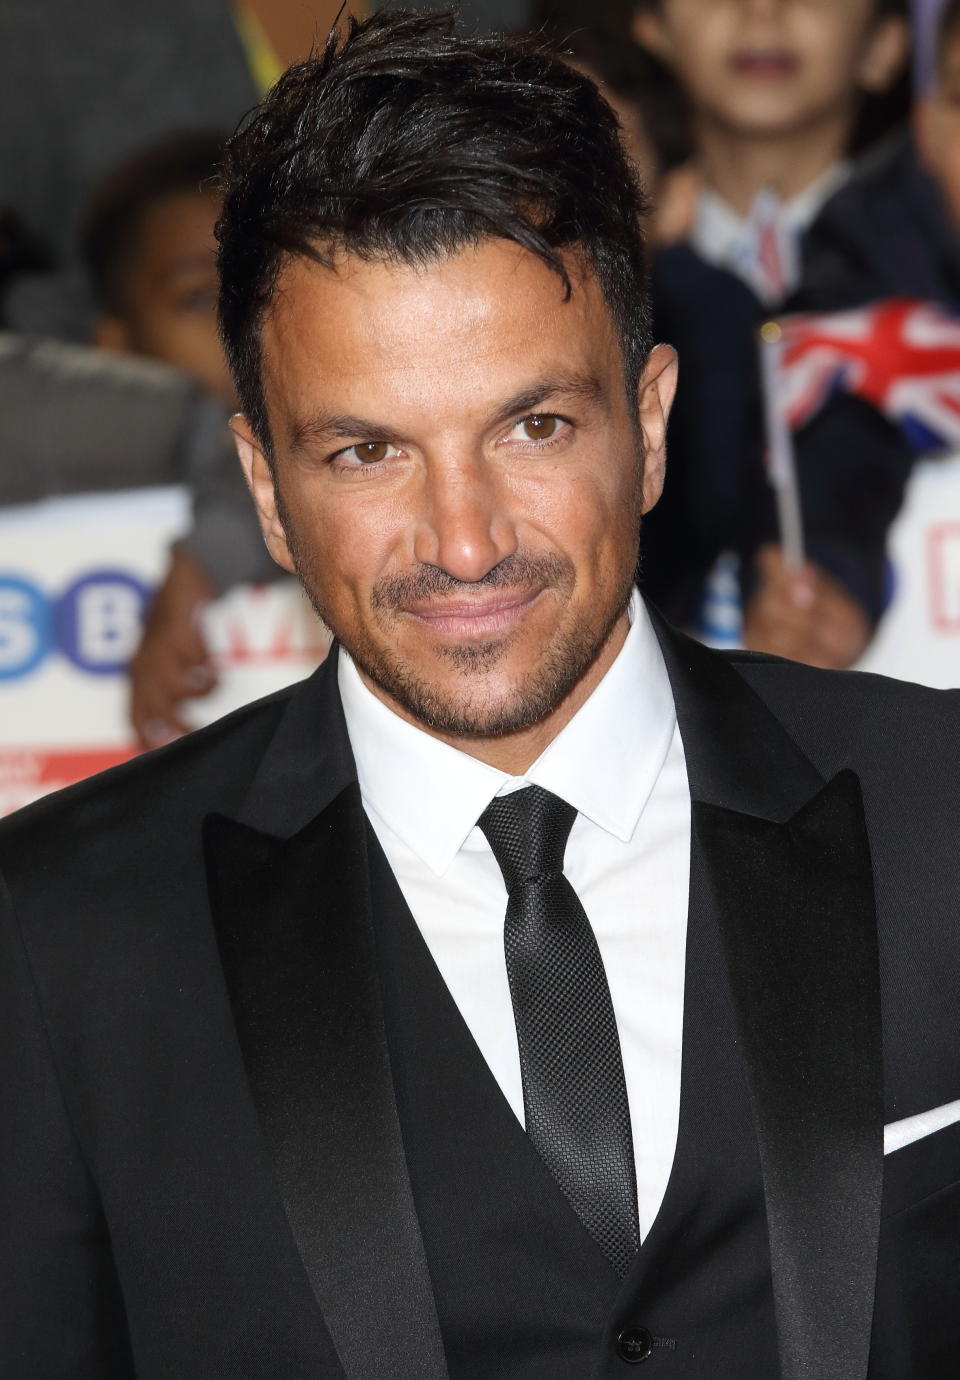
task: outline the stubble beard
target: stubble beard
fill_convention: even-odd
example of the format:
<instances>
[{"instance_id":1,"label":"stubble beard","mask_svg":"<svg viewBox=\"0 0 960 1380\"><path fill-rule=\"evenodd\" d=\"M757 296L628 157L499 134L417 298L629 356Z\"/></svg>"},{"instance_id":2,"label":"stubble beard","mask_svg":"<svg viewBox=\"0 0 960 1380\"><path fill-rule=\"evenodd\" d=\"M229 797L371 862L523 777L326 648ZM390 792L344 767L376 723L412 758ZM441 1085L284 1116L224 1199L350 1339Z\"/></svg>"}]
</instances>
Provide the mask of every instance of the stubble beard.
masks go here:
<instances>
[{"instance_id":1,"label":"stubble beard","mask_svg":"<svg viewBox=\"0 0 960 1380\"><path fill-rule=\"evenodd\" d=\"M556 709L590 669L626 609L633 586L634 568L626 571L606 606L565 627L562 621L532 668L507 695L492 702L483 682L510 654L512 646L523 636L523 629L481 642L468 642L435 648L435 654L460 674L460 684L444 693L426 679L409 660L397 654L388 641L392 620L400 610L421 600L463 595L465 591L499 589L523 592L543 590L542 596L568 605L576 579L573 564L560 554L529 555L519 552L506 558L477 582L462 582L436 566L424 565L408 575L385 577L374 585L370 602L375 621L387 636L378 642L359 628L345 628L323 596L323 580L313 552L297 539L294 529L285 521L288 543L299 578L318 616L325 622L365 676L418 723L441 735L473 739L503 737L533 727ZM469 680L477 680L476 692L469 690Z\"/></svg>"}]
</instances>

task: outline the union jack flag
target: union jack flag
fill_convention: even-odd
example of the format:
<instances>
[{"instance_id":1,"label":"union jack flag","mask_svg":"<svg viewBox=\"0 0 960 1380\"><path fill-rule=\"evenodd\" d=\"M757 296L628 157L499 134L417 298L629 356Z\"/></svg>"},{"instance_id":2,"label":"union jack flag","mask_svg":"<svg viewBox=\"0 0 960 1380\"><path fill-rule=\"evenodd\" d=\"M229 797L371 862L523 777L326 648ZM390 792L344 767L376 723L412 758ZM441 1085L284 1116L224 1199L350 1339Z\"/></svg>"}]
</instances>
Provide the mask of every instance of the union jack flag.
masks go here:
<instances>
[{"instance_id":1,"label":"union jack flag","mask_svg":"<svg viewBox=\"0 0 960 1380\"><path fill-rule=\"evenodd\" d=\"M842 389L865 399L899 426L917 455L960 448L960 318L949 314L935 304L911 299L890 299L856 310L829 314L786 317L777 322L781 330L776 367L777 406L792 431L807 423L834 393Z\"/></svg>"}]
</instances>

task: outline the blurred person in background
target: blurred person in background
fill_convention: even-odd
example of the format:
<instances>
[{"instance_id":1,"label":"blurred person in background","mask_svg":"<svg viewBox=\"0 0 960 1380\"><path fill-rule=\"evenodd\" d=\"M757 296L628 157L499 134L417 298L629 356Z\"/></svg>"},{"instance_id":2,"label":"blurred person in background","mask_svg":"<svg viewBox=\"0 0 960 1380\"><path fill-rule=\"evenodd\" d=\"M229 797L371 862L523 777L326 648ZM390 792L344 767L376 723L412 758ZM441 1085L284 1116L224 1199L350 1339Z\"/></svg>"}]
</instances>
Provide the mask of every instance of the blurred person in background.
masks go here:
<instances>
[{"instance_id":1,"label":"blurred person in background","mask_svg":"<svg viewBox=\"0 0 960 1380\"><path fill-rule=\"evenodd\" d=\"M230 441L227 420L236 402L217 329L216 308L218 285L214 229L221 201L215 184L224 138L214 133L187 132L145 150L113 172L94 198L83 225L83 253L95 301L94 341L106 349L145 356L173 366L196 380L211 399L222 403L222 442L192 479L195 520L190 534L175 546L167 572L153 600L144 637L131 669L131 718L140 744L152 748L187 729L177 710L181 700L206 693L217 683L200 625L201 611L220 590L222 560L230 562L225 583L230 583L238 553L244 574L274 579L274 567L263 558L263 544Z\"/></svg>"},{"instance_id":2,"label":"blurred person in background","mask_svg":"<svg viewBox=\"0 0 960 1380\"><path fill-rule=\"evenodd\" d=\"M951 125L952 78L949 44L954 6L941 5L939 23L928 13L925 21L934 27L935 70L932 90L920 92L912 113L911 128L861 157L849 180L827 203L807 235L807 263L803 286L803 302L812 308L857 306L874 298L902 296L937 302L949 308L960 304L960 277L955 216L951 211L950 141L957 128Z\"/></svg>"},{"instance_id":3,"label":"blurred person in background","mask_svg":"<svg viewBox=\"0 0 960 1380\"><path fill-rule=\"evenodd\" d=\"M116 170L98 192L86 216L82 232L83 252L95 301L94 343L104 348L147 356L170 364L195 377L209 394L222 400L226 409L234 410L235 396L217 330L216 311L218 284L214 228L221 201L215 183L225 136L198 132L175 136L142 152Z\"/></svg>"},{"instance_id":4,"label":"blurred person in background","mask_svg":"<svg viewBox=\"0 0 960 1380\"><path fill-rule=\"evenodd\" d=\"M0 9L0 213L13 218L51 271L37 272L36 257L7 282L0 318L7 329L80 341L87 339L94 308L79 256L79 222L95 188L124 158L172 133L199 128L231 128L290 63L307 55L318 33L325 33L338 7L336 0L220 0L169 0L164 6L141 0L5 0Z\"/></svg>"},{"instance_id":5,"label":"blurred person in background","mask_svg":"<svg viewBox=\"0 0 960 1380\"><path fill-rule=\"evenodd\" d=\"M900 504L912 457L896 429L859 399L839 397L800 435L797 452L810 561L802 568L788 569L777 544L772 497L765 481L763 423L756 332L763 319L790 307L829 310L850 304L850 287L840 289L820 270L813 249L819 224L844 192L857 202L863 170L851 157L859 133L904 69L909 37L904 5L892 0L644 0L633 17L635 38L671 70L687 94L700 188L686 242L664 249L653 265L653 292L657 334L677 345L684 362L671 431L671 466L660 510L647 526L648 590L678 622L695 623L706 576L725 546L740 554L747 644L824 666L851 665L864 649L884 605L885 535ZM885 294L877 274L858 300ZM882 239L882 226L864 226L867 238ZM881 255L897 262L896 248L884 244Z\"/></svg>"},{"instance_id":6,"label":"blurred person in background","mask_svg":"<svg viewBox=\"0 0 960 1380\"><path fill-rule=\"evenodd\" d=\"M97 187L122 160L163 138L197 128L231 128L291 63L307 55L319 33L325 33L338 7L334 0L174 0L162 6L139 0L6 0L0 8L0 324L9 332L0 355L0 396L11 400L0 424L3 451L0 493L4 502L24 502L53 493L189 480L194 490L195 529L178 549L163 593L176 599L178 615L197 607L204 580L222 588L265 564L248 500L219 439L211 443L208 405L198 402L195 386L159 364L135 365L117 354L98 362L80 343L90 340L96 309L80 248L80 221ZM194 691L211 683L203 645L190 644L180 663L201 668L191 677ZM160 358L151 341L130 335L127 344ZM196 625L189 612L175 621L182 636ZM186 558L192 541L205 552L203 562ZM117 340L115 315L103 341ZM35 340L35 336L71 342L64 347ZM163 426L156 425L158 409L170 408ZM150 437L128 453L132 436ZM154 617L163 614L164 597L154 602Z\"/></svg>"}]
</instances>

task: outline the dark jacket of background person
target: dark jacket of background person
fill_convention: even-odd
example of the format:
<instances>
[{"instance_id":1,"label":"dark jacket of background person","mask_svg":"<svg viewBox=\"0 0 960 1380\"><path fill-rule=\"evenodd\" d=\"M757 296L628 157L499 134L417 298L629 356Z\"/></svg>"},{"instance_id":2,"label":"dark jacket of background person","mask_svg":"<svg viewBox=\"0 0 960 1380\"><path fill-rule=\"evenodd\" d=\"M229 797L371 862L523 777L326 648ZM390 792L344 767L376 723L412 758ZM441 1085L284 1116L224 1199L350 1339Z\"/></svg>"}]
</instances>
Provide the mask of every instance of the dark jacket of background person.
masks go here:
<instances>
[{"instance_id":1,"label":"dark jacket of background person","mask_svg":"<svg viewBox=\"0 0 960 1380\"><path fill-rule=\"evenodd\" d=\"M56 495L128 489L181 482L208 469L213 454L220 455L225 409L206 400L190 377L154 361L61 342L0 333L0 505L32 502Z\"/></svg>"},{"instance_id":2,"label":"dark jacket of background person","mask_svg":"<svg viewBox=\"0 0 960 1380\"><path fill-rule=\"evenodd\" d=\"M650 1374L670 1380L864 1380L872 1316L871 1380L953 1380L960 1341L956 1305L956 1218L960 1202L960 1122L881 1158L881 1126L960 1097L954 974L959 963L960 785L950 750L960 735L959 695L741 654L716 655L660 626L695 802L682 1075L687 1089L668 1197L630 1275L621 1282L570 1208L502 1097L446 991L364 815L337 689L336 653L311 679L146 757L29 808L0 825L0 1079L5 1113L0 1130L0 1372L56 1380L258 1380L308 1377L569 1380L621 1374L618 1333L651 1338Z\"/></svg>"},{"instance_id":3,"label":"dark jacket of background person","mask_svg":"<svg viewBox=\"0 0 960 1380\"><path fill-rule=\"evenodd\" d=\"M829 200L807 234L805 275L799 303L804 310L841 309L880 297L904 296L937 302L949 309L960 309L960 239L946 212L936 182L920 167L912 141L905 137L889 142L864 158L858 174Z\"/></svg>"},{"instance_id":4,"label":"dark jacket of background person","mask_svg":"<svg viewBox=\"0 0 960 1380\"><path fill-rule=\"evenodd\" d=\"M155 361L63 342L0 334L0 505L6 506L79 493L104 492L184 483L189 486L193 508L192 527L183 544L204 566L220 589L242 580L270 579L279 573L265 551L228 428L225 406L205 396L191 377Z\"/></svg>"},{"instance_id":5,"label":"dark jacket of background person","mask_svg":"<svg viewBox=\"0 0 960 1380\"><path fill-rule=\"evenodd\" d=\"M247 61L225 0L174 0L162 5L143 0L6 0L0 10L0 207L15 210L25 231L43 245L58 268L54 274L23 276L8 287L3 319L12 329L77 339L87 337L91 305L78 260L78 222L96 184L129 153L179 129L232 127L257 100Z\"/></svg>"},{"instance_id":6,"label":"dark jacket of background person","mask_svg":"<svg viewBox=\"0 0 960 1380\"><path fill-rule=\"evenodd\" d=\"M694 619L705 576L724 547L738 547L749 579L749 560L760 543L777 538L773 499L765 478L763 411L758 362L757 329L776 309L765 307L736 275L704 262L689 246L679 245L659 253L653 264L652 287L657 336L677 346L682 363L676 404L670 422L669 466L663 499L644 524L645 590L678 622ZM898 294L952 303L958 301L960 255L934 185L919 168L911 144L899 140L868 156L850 181L828 201L803 239L803 281L781 310L830 312ZM884 609L886 534L902 500L913 457L899 431L866 403L841 395L796 437L797 462L809 554L847 587L875 622Z\"/></svg>"}]
</instances>

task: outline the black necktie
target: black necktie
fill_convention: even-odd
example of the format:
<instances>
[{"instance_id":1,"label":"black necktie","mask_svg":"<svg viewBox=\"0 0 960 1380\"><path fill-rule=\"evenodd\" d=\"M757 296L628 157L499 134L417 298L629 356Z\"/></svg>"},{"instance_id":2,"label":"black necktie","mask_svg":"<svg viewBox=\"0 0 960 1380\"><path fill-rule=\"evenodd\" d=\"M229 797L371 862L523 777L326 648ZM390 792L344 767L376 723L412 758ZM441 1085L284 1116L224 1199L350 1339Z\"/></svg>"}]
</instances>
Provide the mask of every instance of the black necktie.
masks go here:
<instances>
[{"instance_id":1,"label":"black necktie","mask_svg":"<svg viewBox=\"0 0 960 1380\"><path fill-rule=\"evenodd\" d=\"M527 1133L578 1215L622 1278L630 1269L639 1245L635 1171L629 1111L619 1040L605 972L596 939L576 892L563 874L563 853L577 810L544 789L533 785L493 800L478 822L503 873L508 895L504 934L506 962L518 1038Z\"/></svg>"}]
</instances>

